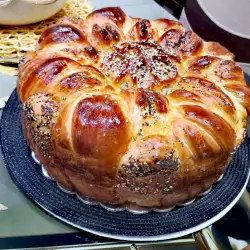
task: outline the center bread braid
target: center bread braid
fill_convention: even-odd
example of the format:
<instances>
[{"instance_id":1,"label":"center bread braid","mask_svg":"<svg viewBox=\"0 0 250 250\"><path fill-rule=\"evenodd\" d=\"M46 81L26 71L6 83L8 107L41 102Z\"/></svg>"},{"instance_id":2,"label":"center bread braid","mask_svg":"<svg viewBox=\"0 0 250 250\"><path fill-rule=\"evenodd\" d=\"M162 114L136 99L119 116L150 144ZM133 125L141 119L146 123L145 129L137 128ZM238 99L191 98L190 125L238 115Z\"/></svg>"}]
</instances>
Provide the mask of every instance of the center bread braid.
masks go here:
<instances>
[{"instance_id":1,"label":"center bread braid","mask_svg":"<svg viewBox=\"0 0 250 250\"><path fill-rule=\"evenodd\" d=\"M104 8L93 12L84 20L64 19L59 23L46 29L41 35L35 51L26 55L20 64L18 87L18 93L21 104L21 115L25 139L40 161L46 168L49 174L67 189L102 202L115 204L134 203L140 206L155 207L167 207L194 198L215 183L223 172L232 154L244 139L250 100L250 91L246 84L242 70L233 60L233 55L218 43L204 41L191 31L184 29L180 23L166 19L159 19L152 21L127 16L120 8Z\"/></svg>"}]
</instances>

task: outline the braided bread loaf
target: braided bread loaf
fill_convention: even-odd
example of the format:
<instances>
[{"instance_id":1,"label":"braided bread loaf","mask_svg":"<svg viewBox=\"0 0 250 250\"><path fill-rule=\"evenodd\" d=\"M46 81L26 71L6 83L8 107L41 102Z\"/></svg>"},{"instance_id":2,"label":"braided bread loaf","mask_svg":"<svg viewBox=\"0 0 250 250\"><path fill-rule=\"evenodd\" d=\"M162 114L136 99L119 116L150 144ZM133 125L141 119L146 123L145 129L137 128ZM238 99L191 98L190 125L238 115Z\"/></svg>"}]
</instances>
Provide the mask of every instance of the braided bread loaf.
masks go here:
<instances>
[{"instance_id":1,"label":"braided bread loaf","mask_svg":"<svg viewBox=\"0 0 250 250\"><path fill-rule=\"evenodd\" d=\"M250 101L250 90L246 85L242 70L233 60L233 55L216 42L203 42L193 31L186 31L179 22L163 19L151 21L128 17L120 8L104 8L89 14L85 20L64 19L59 23L46 29L40 37L36 51L26 55L20 66L18 86L18 93L21 104L21 116L25 139L40 161L46 168L51 176L68 189L106 203L120 204L131 203L148 207L168 207L195 197L215 183L223 172L233 151L237 148L244 138Z\"/></svg>"}]
</instances>

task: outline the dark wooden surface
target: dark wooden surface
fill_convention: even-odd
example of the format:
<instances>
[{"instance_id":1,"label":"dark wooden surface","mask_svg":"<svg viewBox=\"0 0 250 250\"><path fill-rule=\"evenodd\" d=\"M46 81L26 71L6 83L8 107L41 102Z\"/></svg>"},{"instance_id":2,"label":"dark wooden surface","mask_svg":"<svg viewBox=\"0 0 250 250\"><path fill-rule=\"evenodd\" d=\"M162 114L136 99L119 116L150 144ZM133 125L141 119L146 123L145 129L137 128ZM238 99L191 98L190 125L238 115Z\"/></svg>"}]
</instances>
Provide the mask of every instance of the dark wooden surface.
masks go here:
<instances>
[{"instance_id":1,"label":"dark wooden surface","mask_svg":"<svg viewBox=\"0 0 250 250\"><path fill-rule=\"evenodd\" d=\"M174 16L179 19L183 8L186 2L186 0L155 0L155 1L168 11Z\"/></svg>"}]
</instances>

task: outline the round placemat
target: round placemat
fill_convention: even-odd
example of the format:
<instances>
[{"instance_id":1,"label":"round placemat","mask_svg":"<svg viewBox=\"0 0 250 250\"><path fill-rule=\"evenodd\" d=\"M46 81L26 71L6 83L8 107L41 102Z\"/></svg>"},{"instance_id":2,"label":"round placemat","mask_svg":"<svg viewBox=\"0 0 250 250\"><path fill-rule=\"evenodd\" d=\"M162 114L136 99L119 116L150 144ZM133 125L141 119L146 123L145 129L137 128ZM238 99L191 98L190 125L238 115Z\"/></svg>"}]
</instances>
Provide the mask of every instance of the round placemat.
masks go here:
<instances>
[{"instance_id":1,"label":"round placemat","mask_svg":"<svg viewBox=\"0 0 250 250\"><path fill-rule=\"evenodd\" d=\"M233 159L229 165L221 181L216 184L208 194L191 204L185 207L179 207L169 212L163 213L150 212L144 215L135 215L126 211L114 213L106 210L99 206L95 206L85 205L73 195L67 194L59 189L54 181L43 178L41 167L31 158L31 153L24 139L19 114L19 104L16 89L10 97L3 111L0 130L2 151L4 156L5 163L11 177L20 190L32 200L49 213L55 217L67 223L84 230L98 235L117 239L142 241L145 240L161 240L179 237L199 230L211 224L222 217L237 201L245 189L249 176L250 139L246 139L242 144L235 154Z\"/></svg>"}]
</instances>

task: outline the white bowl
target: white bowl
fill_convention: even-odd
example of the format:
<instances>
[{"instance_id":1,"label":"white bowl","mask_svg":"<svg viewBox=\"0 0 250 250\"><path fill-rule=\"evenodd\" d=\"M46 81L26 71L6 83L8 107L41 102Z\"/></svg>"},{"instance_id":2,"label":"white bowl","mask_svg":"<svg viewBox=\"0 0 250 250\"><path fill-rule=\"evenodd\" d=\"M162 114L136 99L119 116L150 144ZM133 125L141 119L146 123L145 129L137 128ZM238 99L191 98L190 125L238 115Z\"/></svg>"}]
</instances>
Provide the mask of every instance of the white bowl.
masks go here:
<instances>
[{"instance_id":1,"label":"white bowl","mask_svg":"<svg viewBox=\"0 0 250 250\"><path fill-rule=\"evenodd\" d=\"M65 4L67 0L0 0L0 24L5 25L22 25L29 24L41 21L46 19L52 16L58 12Z\"/></svg>"},{"instance_id":2,"label":"white bowl","mask_svg":"<svg viewBox=\"0 0 250 250\"><path fill-rule=\"evenodd\" d=\"M238 1L232 0L197 0L198 3L207 16L218 26L228 32L235 35L243 38L250 39L250 17L249 13L250 9L250 0L242 0Z\"/></svg>"}]
</instances>

